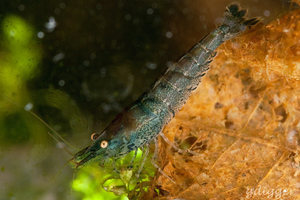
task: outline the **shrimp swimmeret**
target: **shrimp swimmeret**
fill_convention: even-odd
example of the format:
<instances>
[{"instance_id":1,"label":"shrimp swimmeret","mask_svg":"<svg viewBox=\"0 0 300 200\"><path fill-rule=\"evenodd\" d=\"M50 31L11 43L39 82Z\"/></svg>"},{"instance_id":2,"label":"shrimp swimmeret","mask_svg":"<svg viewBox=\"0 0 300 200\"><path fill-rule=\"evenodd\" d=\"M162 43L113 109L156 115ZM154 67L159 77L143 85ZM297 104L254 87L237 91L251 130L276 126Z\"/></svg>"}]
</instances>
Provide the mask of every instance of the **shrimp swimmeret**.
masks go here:
<instances>
[{"instance_id":1,"label":"shrimp swimmeret","mask_svg":"<svg viewBox=\"0 0 300 200\"><path fill-rule=\"evenodd\" d=\"M231 4L225 11L223 24L207 35L176 63L169 67L162 77L155 83L153 88L147 93L140 97L131 107L120 114L109 124L104 131L92 135L93 143L89 146L76 153L72 160L76 165L77 169L92 160L100 160L104 161L110 158L118 158L138 149L152 142L160 135L167 140L162 131L163 127L173 118L175 114L185 103L193 90L195 90L203 77L209 69L209 65L216 54L216 49L225 41L234 37L245 30L248 26L252 26L258 22L258 18L246 19L246 10L240 10L236 4Z\"/></svg>"}]
</instances>

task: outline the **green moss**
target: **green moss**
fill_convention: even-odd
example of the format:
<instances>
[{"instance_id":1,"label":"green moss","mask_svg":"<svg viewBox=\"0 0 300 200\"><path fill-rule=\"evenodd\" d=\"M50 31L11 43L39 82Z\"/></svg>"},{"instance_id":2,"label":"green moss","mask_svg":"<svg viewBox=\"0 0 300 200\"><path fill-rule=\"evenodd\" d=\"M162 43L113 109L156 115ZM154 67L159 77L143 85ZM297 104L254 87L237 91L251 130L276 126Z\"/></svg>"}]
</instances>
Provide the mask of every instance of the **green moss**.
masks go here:
<instances>
[{"instance_id":1,"label":"green moss","mask_svg":"<svg viewBox=\"0 0 300 200\"><path fill-rule=\"evenodd\" d=\"M29 43L33 36L33 31L31 27L26 21L19 17L14 15L10 15L10 16L5 17L2 23L2 27L3 33L5 37L6 41L8 41L12 46L16 45L18 46L22 45L26 45Z\"/></svg>"},{"instance_id":2,"label":"green moss","mask_svg":"<svg viewBox=\"0 0 300 200\"><path fill-rule=\"evenodd\" d=\"M102 182L106 180L104 179L110 176L109 174L108 174L98 166L96 165L90 165L78 171L76 179L72 181L72 188L76 191L82 194L82 199L87 200L121 200L126 199L126 194L121 194L123 195L119 196L111 192L106 191L102 186ZM111 180L111 185L117 183L113 180Z\"/></svg>"},{"instance_id":3,"label":"green moss","mask_svg":"<svg viewBox=\"0 0 300 200\"><path fill-rule=\"evenodd\" d=\"M27 89L24 86L26 85L26 81L34 77L38 64L41 58L40 48L34 43L36 43L33 37L33 29L30 24L21 18L17 16L13 15L9 15L4 18L2 22L2 34L5 40L2 47L3 49L4 59L0 59L0 91L4 97L0 99L0 105L6 103L12 98L16 104L21 104L28 99Z\"/></svg>"},{"instance_id":4,"label":"green moss","mask_svg":"<svg viewBox=\"0 0 300 200\"><path fill-rule=\"evenodd\" d=\"M153 176L155 171L148 158L142 171L139 177L136 176L143 158L141 149L140 151L139 149L137 155L134 161L133 168L128 168L132 159L134 155L134 152L132 152L126 156L114 162L118 171L119 172L115 172L112 166L112 160L108 161L104 166L100 167L96 162L92 163L78 171L76 179L73 181L72 186L73 189L81 193L84 199L92 199L97 197L99 199L113 199L111 200L120 199L127 199L131 197L136 197L144 191L148 190L150 181Z\"/></svg>"},{"instance_id":5,"label":"green moss","mask_svg":"<svg viewBox=\"0 0 300 200\"><path fill-rule=\"evenodd\" d=\"M30 100L29 93L26 86L28 81L36 75L37 67L41 59L41 51L34 38L34 29L30 24L20 17L15 15L9 15L4 17L1 23L2 31L1 33L3 40L1 48L0 61L0 93L2 94L0 97L0 122L1 130L4 130L0 136L4 140L0 141L4 143L9 142L24 142L29 140L32 136L36 136L40 138L40 134L30 131L39 126L36 124L40 122L34 121L29 123L26 119L29 115L24 115L24 107ZM41 132L44 131L43 128L39 127Z\"/></svg>"}]
</instances>

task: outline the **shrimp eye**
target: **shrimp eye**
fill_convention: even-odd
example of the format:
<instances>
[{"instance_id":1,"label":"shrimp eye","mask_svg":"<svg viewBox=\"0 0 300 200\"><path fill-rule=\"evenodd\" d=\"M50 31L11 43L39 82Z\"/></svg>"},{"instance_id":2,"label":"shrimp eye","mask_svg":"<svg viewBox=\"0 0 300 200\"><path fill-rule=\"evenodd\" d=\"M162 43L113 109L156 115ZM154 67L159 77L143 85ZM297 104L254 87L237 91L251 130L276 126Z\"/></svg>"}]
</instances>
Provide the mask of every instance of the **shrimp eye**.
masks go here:
<instances>
[{"instance_id":1,"label":"shrimp eye","mask_svg":"<svg viewBox=\"0 0 300 200\"><path fill-rule=\"evenodd\" d=\"M108 146L108 142L105 140L103 140L103 142L102 140L100 144L101 148L106 148Z\"/></svg>"},{"instance_id":2,"label":"shrimp eye","mask_svg":"<svg viewBox=\"0 0 300 200\"><path fill-rule=\"evenodd\" d=\"M91 136L91 140L93 141L97 139L99 136L99 134L95 133L94 132Z\"/></svg>"}]
</instances>

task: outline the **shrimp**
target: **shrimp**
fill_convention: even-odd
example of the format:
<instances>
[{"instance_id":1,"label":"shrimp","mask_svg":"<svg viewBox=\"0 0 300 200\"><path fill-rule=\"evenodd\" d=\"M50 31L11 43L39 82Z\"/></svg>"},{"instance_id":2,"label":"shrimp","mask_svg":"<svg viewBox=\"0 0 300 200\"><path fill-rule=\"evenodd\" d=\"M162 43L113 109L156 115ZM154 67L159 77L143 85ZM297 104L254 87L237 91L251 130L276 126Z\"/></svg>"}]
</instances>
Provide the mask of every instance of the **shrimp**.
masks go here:
<instances>
[{"instance_id":1,"label":"shrimp","mask_svg":"<svg viewBox=\"0 0 300 200\"><path fill-rule=\"evenodd\" d=\"M92 135L93 143L89 146L76 153L72 159L78 169L93 160L107 160L109 157L115 159L123 156L154 141L160 135L163 128L175 115L178 110L183 106L189 97L192 91L196 89L200 82L202 77L205 75L209 68L210 63L216 54L216 49L225 41L234 37L242 32L248 27L256 24L259 20L256 18L246 19L246 10L241 10L238 5L232 4L227 7L225 11L223 23L213 31L206 36L174 64L168 67L166 71L160 79L158 79L151 90L143 95L130 107L117 116L101 133L96 133Z\"/></svg>"}]
</instances>

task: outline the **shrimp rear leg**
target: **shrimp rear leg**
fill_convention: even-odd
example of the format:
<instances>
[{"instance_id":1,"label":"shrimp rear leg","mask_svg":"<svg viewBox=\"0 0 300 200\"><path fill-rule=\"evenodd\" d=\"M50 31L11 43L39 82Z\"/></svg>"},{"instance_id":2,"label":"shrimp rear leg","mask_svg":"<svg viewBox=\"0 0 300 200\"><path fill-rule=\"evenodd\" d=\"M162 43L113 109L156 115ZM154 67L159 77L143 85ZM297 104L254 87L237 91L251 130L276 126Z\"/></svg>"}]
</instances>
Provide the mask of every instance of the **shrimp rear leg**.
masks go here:
<instances>
[{"instance_id":1,"label":"shrimp rear leg","mask_svg":"<svg viewBox=\"0 0 300 200\"><path fill-rule=\"evenodd\" d=\"M157 169L159 172L160 173L168 179L174 184L178 184L169 176L160 168L156 162L158 153L158 142L156 137L154 140L155 148L153 156L151 160L152 165L156 168L157 168Z\"/></svg>"},{"instance_id":2,"label":"shrimp rear leg","mask_svg":"<svg viewBox=\"0 0 300 200\"><path fill-rule=\"evenodd\" d=\"M179 153L183 154L184 153L189 153L193 155L199 155L199 154L189 149L182 149L168 139L163 133L164 132L160 132L159 135L163 138L166 143L167 143L172 147Z\"/></svg>"}]
</instances>

